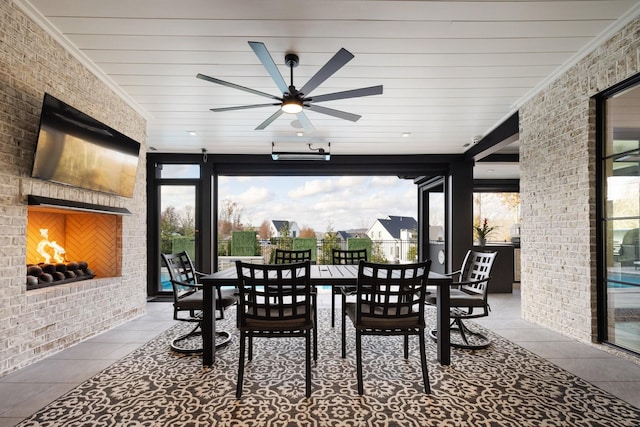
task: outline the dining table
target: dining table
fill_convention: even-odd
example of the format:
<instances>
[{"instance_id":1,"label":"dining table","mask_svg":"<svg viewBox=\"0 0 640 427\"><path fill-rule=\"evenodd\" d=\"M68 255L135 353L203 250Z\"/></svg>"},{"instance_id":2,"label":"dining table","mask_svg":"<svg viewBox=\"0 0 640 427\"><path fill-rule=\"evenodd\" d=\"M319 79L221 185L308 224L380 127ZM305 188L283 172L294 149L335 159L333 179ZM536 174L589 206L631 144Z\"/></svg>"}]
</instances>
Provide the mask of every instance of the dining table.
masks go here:
<instances>
[{"instance_id":1,"label":"dining table","mask_svg":"<svg viewBox=\"0 0 640 427\"><path fill-rule=\"evenodd\" d=\"M202 360L204 366L212 366L215 361L215 338L216 326L215 305L216 287L223 286L237 286L237 271L235 266L199 277L202 286L204 303L202 322L202 331L203 349ZM450 287L453 283L451 277L438 273L430 271L428 278L428 287L436 292L436 306L437 316L436 325L437 333L436 337L437 359L441 365L450 365L450 320L449 316L450 306ZM358 265L322 265L313 264L310 271L310 281L312 286L357 286Z\"/></svg>"}]
</instances>

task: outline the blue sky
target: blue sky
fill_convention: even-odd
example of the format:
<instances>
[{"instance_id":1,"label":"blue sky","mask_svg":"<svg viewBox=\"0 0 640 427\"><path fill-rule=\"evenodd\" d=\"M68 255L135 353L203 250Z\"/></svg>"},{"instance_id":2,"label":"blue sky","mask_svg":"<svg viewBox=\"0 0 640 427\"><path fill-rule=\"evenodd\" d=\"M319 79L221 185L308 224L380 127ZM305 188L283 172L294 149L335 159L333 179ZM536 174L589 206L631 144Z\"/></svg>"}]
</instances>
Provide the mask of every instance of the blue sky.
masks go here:
<instances>
[{"instance_id":1,"label":"blue sky","mask_svg":"<svg viewBox=\"0 0 640 427\"><path fill-rule=\"evenodd\" d=\"M310 226L317 232L325 232L329 226L335 231L356 228L368 228L376 219L392 215L416 217L417 207L417 189L412 180L400 179L394 176L376 177L347 176L343 177L219 177L219 203L226 199L236 203L242 210L241 219L244 224L249 224L259 227L263 220L284 220L295 221L301 227Z\"/></svg>"}]
</instances>

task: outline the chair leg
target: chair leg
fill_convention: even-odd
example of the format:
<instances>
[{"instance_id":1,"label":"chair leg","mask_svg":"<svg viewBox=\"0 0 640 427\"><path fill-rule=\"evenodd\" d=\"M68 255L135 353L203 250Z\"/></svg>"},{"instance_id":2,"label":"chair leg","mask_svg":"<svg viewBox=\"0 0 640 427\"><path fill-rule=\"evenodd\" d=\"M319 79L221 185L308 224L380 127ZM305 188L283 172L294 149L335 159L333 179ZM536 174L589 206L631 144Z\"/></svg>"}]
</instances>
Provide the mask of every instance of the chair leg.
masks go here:
<instances>
[{"instance_id":1,"label":"chair leg","mask_svg":"<svg viewBox=\"0 0 640 427\"><path fill-rule=\"evenodd\" d=\"M334 289L332 286L331 297L331 327L334 328L335 324L335 302L336 294Z\"/></svg>"},{"instance_id":2,"label":"chair leg","mask_svg":"<svg viewBox=\"0 0 640 427\"><path fill-rule=\"evenodd\" d=\"M311 350L310 346L311 336L311 331L307 330L305 337L305 395L308 399L311 394Z\"/></svg>"},{"instance_id":3,"label":"chair leg","mask_svg":"<svg viewBox=\"0 0 640 427\"><path fill-rule=\"evenodd\" d=\"M249 346L248 353L248 360L251 361L252 361L253 357L253 336L249 335L248 338L248 348Z\"/></svg>"},{"instance_id":4,"label":"chair leg","mask_svg":"<svg viewBox=\"0 0 640 427\"><path fill-rule=\"evenodd\" d=\"M404 358L407 359L408 359L409 355L409 336L410 335L406 334L404 336Z\"/></svg>"},{"instance_id":5,"label":"chair leg","mask_svg":"<svg viewBox=\"0 0 640 427\"><path fill-rule=\"evenodd\" d=\"M342 325L341 337L342 336L341 342L342 346L341 351L341 356L342 358L346 358L346 316L345 307L346 301L346 297L343 293L342 298L342 305L341 309Z\"/></svg>"},{"instance_id":6,"label":"chair leg","mask_svg":"<svg viewBox=\"0 0 640 427\"><path fill-rule=\"evenodd\" d=\"M313 361L317 361L318 356L317 337L317 327L318 323L317 318L317 314L318 310L317 305L317 296L313 296L313 311L314 315L313 336Z\"/></svg>"},{"instance_id":7,"label":"chair leg","mask_svg":"<svg viewBox=\"0 0 640 427\"><path fill-rule=\"evenodd\" d=\"M362 361L362 355L361 336L360 332L356 329L356 354L357 376L357 380L358 394L363 396L363 384Z\"/></svg>"},{"instance_id":8,"label":"chair leg","mask_svg":"<svg viewBox=\"0 0 640 427\"><path fill-rule=\"evenodd\" d=\"M422 372L424 388L426 394L430 394L431 392L429 380L428 375L428 368L426 354L426 343L424 329L420 331L419 338L420 355Z\"/></svg>"},{"instance_id":9,"label":"chair leg","mask_svg":"<svg viewBox=\"0 0 640 427\"><path fill-rule=\"evenodd\" d=\"M242 394L243 384L244 368L245 360L245 341L246 337L244 332L241 331L240 336L240 346L239 355L238 372L237 381L236 398L240 398Z\"/></svg>"}]
</instances>

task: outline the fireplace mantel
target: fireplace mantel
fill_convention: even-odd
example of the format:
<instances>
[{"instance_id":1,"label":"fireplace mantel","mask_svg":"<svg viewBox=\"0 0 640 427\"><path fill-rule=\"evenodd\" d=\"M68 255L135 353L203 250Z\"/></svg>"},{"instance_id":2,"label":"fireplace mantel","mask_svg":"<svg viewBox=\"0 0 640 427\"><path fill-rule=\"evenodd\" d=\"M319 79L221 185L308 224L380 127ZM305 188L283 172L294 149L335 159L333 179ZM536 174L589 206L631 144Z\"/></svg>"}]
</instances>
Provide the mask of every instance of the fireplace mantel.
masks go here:
<instances>
[{"instance_id":1,"label":"fireplace mantel","mask_svg":"<svg viewBox=\"0 0 640 427\"><path fill-rule=\"evenodd\" d=\"M131 213L128 209L124 208L100 205L74 201L51 198L42 196L28 195L28 205L31 207L38 206L44 208L64 209L67 210L80 211L92 213L97 213L117 215L131 215Z\"/></svg>"}]
</instances>

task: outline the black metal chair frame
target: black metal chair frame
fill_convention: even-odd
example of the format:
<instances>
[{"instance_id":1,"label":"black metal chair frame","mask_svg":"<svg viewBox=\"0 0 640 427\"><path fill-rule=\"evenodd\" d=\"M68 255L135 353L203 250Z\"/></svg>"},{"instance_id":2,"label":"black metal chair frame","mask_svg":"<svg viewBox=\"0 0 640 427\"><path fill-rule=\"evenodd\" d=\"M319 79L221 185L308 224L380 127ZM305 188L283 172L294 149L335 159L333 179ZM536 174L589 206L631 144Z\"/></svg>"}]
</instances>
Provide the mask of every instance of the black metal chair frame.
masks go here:
<instances>
[{"instance_id":1,"label":"black metal chair frame","mask_svg":"<svg viewBox=\"0 0 640 427\"><path fill-rule=\"evenodd\" d=\"M360 260L368 261L367 250L365 247L364 249L345 250L341 249L332 249L332 264L337 265L357 265ZM342 308L344 309L346 297L348 290L355 292L355 287L345 288L347 287L332 286L331 311L331 327L335 327L335 301L336 297L342 297Z\"/></svg>"},{"instance_id":2,"label":"black metal chair frame","mask_svg":"<svg viewBox=\"0 0 640 427\"><path fill-rule=\"evenodd\" d=\"M275 264L285 264L292 263L303 262L308 260L311 261L311 249L299 250L287 250L276 248L275 252L274 261Z\"/></svg>"},{"instance_id":3,"label":"black metal chair frame","mask_svg":"<svg viewBox=\"0 0 640 427\"><path fill-rule=\"evenodd\" d=\"M168 270L173 288L174 308L174 320L195 323L195 327L190 331L172 339L170 345L173 350L179 353L189 354L202 353L202 347L194 348L183 347L180 343L188 338L203 334L201 329L203 304L202 286L197 279L204 274L195 270L191 259L187 251L173 254L160 254ZM224 319L224 310L228 307L237 303L237 297L234 290L223 292L218 286L217 291L216 310L219 314L217 319ZM223 331L217 332L216 347L222 346L230 342L230 333ZM185 312L189 313L187 317L180 314Z\"/></svg>"},{"instance_id":4,"label":"black metal chair frame","mask_svg":"<svg viewBox=\"0 0 640 427\"><path fill-rule=\"evenodd\" d=\"M425 322L424 315L426 290L431 260L419 263L408 264L380 264L363 261L359 263L358 279L354 302L349 302L344 310L354 325L356 332L356 357L358 394L363 395L362 350L362 335L404 336L404 359L409 358L409 336L418 335L422 374L425 393L431 393L426 354ZM342 329L342 352L344 357L346 351L346 329Z\"/></svg>"},{"instance_id":5,"label":"black metal chair frame","mask_svg":"<svg viewBox=\"0 0 640 427\"><path fill-rule=\"evenodd\" d=\"M489 316L490 308L488 301L488 289L491 276L491 271L498 252L483 252L469 250L466 255L461 269L448 275L457 279L453 284L458 286L450 290L450 317L451 321L450 330L451 334L459 334L460 340L451 340L451 347L476 350L486 348L491 344L491 340L483 333L471 329L465 325L464 320ZM436 305L436 296L427 296L427 303ZM436 339L437 331L433 328L429 333L432 339Z\"/></svg>"},{"instance_id":6,"label":"black metal chair frame","mask_svg":"<svg viewBox=\"0 0 640 427\"><path fill-rule=\"evenodd\" d=\"M317 361L317 336L315 299L310 281L310 260L301 263L271 264L266 265L245 263L241 261L236 262L240 300L238 310L238 326L240 333L240 348L236 397L240 398L242 394L245 362L246 343L248 339L248 361L253 360L253 338L278 338L305 337L305 396L309 397L311 393L311 345L313 344L313 359Z\"/></svg>"}]
</instances>

